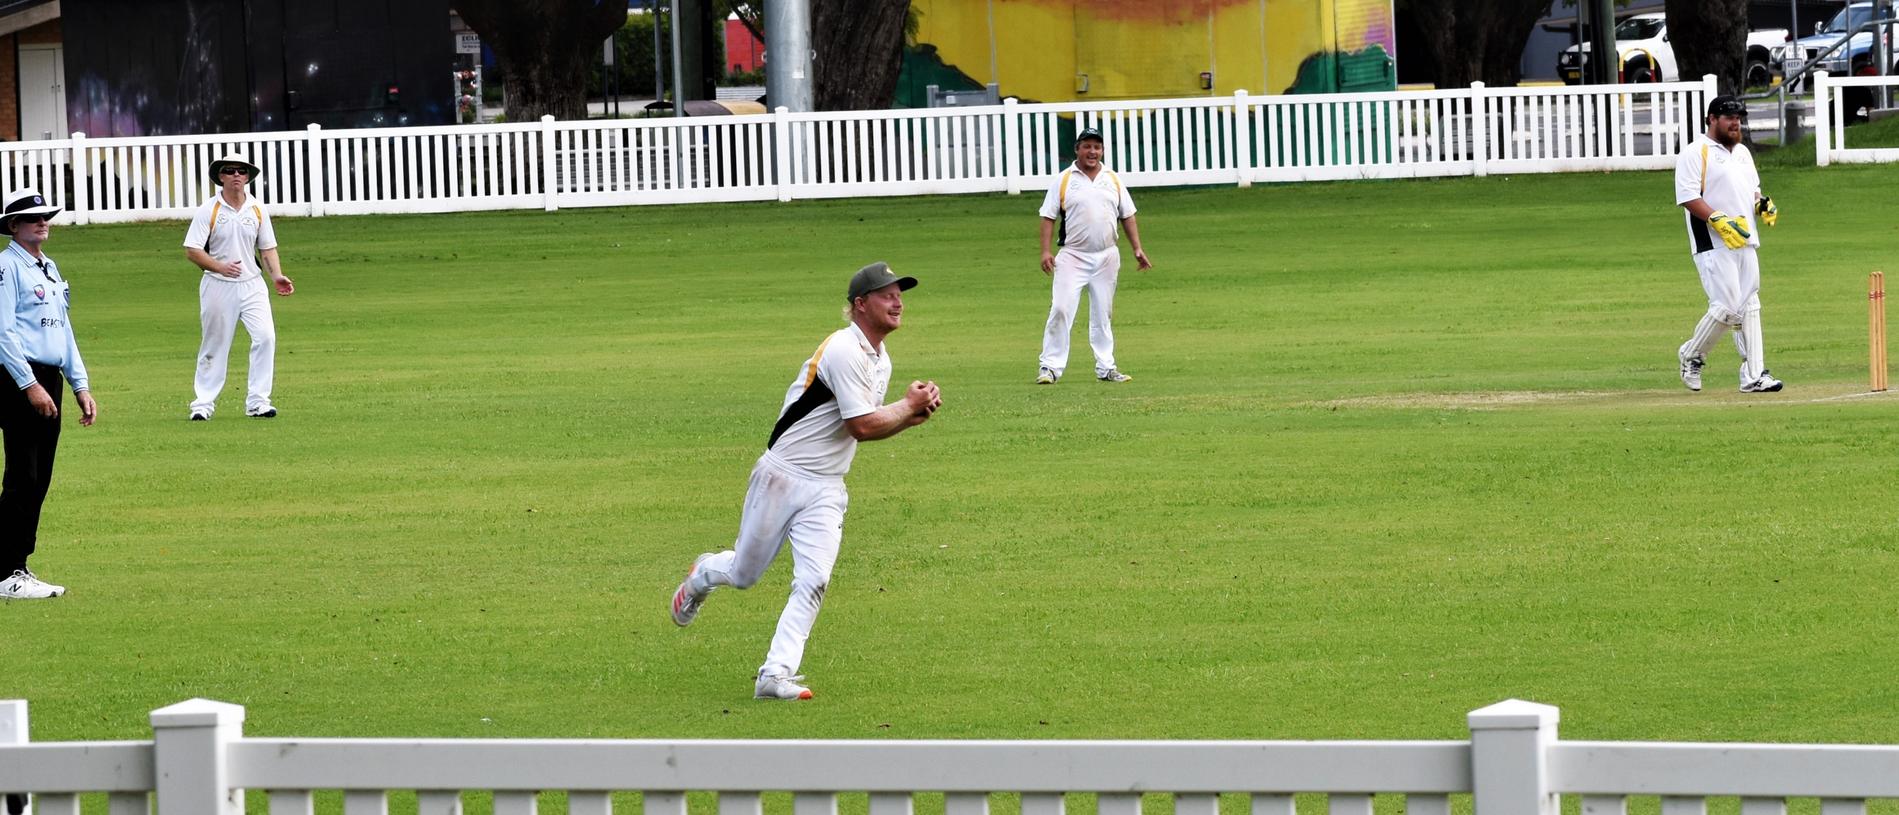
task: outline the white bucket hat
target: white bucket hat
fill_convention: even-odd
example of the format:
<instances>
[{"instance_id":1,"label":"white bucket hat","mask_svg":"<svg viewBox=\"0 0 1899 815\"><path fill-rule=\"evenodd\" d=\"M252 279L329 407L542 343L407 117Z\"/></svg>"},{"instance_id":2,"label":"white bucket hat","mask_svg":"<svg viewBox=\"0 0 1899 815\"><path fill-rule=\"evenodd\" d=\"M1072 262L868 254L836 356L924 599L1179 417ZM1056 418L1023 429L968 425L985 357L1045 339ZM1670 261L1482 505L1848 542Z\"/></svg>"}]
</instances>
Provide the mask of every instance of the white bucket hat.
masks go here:
<instances>
[{"instance_id":1,"label":"white bucket hat","mask_svg":"<svg viewBox=\"0 0 1899 815\"><path fill-rule=\"evenodd\" d=\"M22 188L6 194L4 205L0 210L0 230L10 234L12 217L18 215L37 214L46 216L49 220L61 212L62 208L48 204L44 196L34 188Z\"/></svg>"},{"instance_id":2,"label":"white bucket hat","mask_svg":"<svg viewBox=\"0 0 1899 815\"><path fill-rule=\"evenodd\" d=\"M234 164L244 167L247 171L247 183L254 181L261 175L261 169L247 160L245 156L240 153L233 152L227 154L211 163L209 170L210 179L213 185L221 185L219 174L223 167Z\"/></svg>"}]
</instances>

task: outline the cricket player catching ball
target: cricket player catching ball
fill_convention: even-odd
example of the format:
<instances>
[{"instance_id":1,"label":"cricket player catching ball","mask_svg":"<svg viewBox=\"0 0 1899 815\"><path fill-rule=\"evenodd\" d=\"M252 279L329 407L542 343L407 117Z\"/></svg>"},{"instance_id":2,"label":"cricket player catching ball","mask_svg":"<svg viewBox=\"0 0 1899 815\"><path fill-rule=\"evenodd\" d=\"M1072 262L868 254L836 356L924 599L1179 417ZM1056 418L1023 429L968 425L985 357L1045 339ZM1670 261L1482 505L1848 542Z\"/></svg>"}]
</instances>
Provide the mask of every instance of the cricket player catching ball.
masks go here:
<instances>
[{"instance_id":1,"label":"cricket player catching ball","mask_svg":"<svg viewBox=\"0 0 1899 815\"><path fill-rule=\"evenodd\" d=\"M914 277L898 277L881 261L861 268L849 281L845 315L851 324L830 334L799 368L788 390L766 448L753 469L743 507L739 534L733 550L699 555L671 599L671 617L678 626L691 624L711 590L723 586L747 589L760 579L788 539L794 559L791 593L755 683L755 698L797 700L814 696L797 673L839 552L848 496L843 482L860 441L883 440L925 422L941 405L941 394L934 382L912 381L900 400L882 405L893 366L882 341L901 326L904 292L918 284Z\"/></svg>"},{"instance_id":2,"label":"cricket player catching ball","mask_svg":"<svg viewBox=\"0 0 1899 815\"><path fill-rule=\"evenodd\" d=\"M1676 202L1684 209L1692 255L1709 303L1690 339L1677 349L1681 380L1689 390L1700 391L1705 355L1722 334L1733 330L1735 345L1742 358L1738 390L1749 393L1781 391L1784 383L1770 375L1765 365L1761 323L1760 276L1756 250L1759 244L1757 223L1750 223L1749 215L1758 216L1758 223L1773 226L1779 214L1773 201L1761 193L1759 177L1748 147L1740 142L1747 109L1740 98L1723 95L1712 99L1707 110L1705 135L1688 145L1678 157L1675 176Z\"/></svg>"}]
</instances>

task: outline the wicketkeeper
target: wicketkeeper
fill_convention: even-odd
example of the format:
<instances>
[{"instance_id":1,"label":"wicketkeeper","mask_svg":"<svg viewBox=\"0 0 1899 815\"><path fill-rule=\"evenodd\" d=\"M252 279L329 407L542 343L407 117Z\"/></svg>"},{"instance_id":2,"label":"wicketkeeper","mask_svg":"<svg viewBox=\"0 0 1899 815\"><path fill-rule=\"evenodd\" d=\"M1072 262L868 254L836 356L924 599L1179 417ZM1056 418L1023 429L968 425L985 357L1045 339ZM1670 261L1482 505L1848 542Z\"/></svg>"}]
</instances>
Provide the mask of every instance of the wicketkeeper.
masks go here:
<instances>
[{"instance_id":1,"label":"wicketkeeper","mask_svg":"<svg viewBox=\"0 0 1899 815\"><path fill-rule=\"evenodd\" d=\"M1771 376L1765 365L1759 296L1758 224L1775 225L1778 214L1774 201L1761 193L1758 173L1748 147L1740 142L1748 109L1738 97L1723 95L1712 99L1707 110L1705 134L1687 146L1678 157L1675 178L1677 204L1684 208L1691 249L1709 305L1689 340L1678 349L1679 373L1686 388L1699 392L1707 352L1724 332L1734 331L1734 343L1742 358L1739 377L1740 392L1772 392L1782 390L1783 382Z\"/></svg>"}]
</instances>

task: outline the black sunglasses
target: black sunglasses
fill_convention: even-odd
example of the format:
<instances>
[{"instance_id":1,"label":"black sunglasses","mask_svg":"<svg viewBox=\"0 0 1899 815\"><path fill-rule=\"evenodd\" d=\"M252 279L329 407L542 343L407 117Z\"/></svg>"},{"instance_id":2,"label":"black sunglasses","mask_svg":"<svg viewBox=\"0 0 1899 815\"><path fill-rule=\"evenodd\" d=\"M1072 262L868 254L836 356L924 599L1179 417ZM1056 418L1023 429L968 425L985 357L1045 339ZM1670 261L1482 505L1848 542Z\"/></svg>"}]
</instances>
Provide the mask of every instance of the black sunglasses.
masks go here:
<instances>
[{"instance_id":1,"label":"black sunglasses","mask_svg":"<svg viewBox=\"0 0 1899 815\"><path fill-rule=\"evenodd\" d=\"M219 170L219 175L231 175L240 174L248 176L249 172L248 169L242 167L226 166Z\"/></svg>"},{"instance_id":2,"label":"black sunglasses","mask_svg":"<svg viewBox=\"0 0 1899 815\"><path fill-rule=\"evenodd\" d=\"M36 224L46 222L50 220L47 216L39 214L30 214L26 215L19 215L13 216L13 222L17 223Z\"/></svg>"}]
</instances>

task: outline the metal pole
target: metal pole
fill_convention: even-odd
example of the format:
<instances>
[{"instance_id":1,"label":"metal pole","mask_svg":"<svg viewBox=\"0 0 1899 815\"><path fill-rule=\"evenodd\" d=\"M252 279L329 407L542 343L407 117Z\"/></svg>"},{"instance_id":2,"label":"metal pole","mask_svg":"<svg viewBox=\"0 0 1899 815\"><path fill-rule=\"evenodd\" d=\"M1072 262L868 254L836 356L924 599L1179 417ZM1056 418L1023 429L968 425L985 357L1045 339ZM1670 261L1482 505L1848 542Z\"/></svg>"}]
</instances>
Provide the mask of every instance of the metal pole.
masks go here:
<instances>
[{"instance_id":1,"label":"metal pole","mask_svg":"<svg viewBox=\"0 0 1899 815\"><path fill-rule=\"evenodd\" d=\"M674 96L673 103L673 114L675 118L683 116L683 95L682 90L684 85L683 68L680 36L680 0L671 0L671 35Z\"/></svg>"},{"instance_id":2,"label":"metal pole","mask_svg":"<svg viewBox=\"0 0 1899 815\"><path fill-rule=\"evenodd\" d=\"M1597 84L1616 84L1620 69L1620 56L1614 33L1615 21L1613 6L1614 0L1586 0L1591 12L1591 47L1593 55L1590 63L1592 80Z\"/></svg>"},{"instance_id":3,"label":"metal pole","mask_svg":"<svg viewBox=\"0 0 1899 815\"><path fill-rule=\"evenodd\" d=\"M664 99L664 76L658 6L658 0L648 0L648 9L653 28L654 69L655 73L654 99L656 102Z\"/></svg>"},{"instance_id":4,"label":"metal pole","mask_svg":"<svg viewBox=\"0 0 1899 815\"><path fill-rule=\"evenodd\" d=\"M808 0L770 0L764 7L767 58L766 77L768 103L774 107L784 106L791 112L810 112L814 106L812 67L811 22Z\"/></svg>"}]
</instances>

